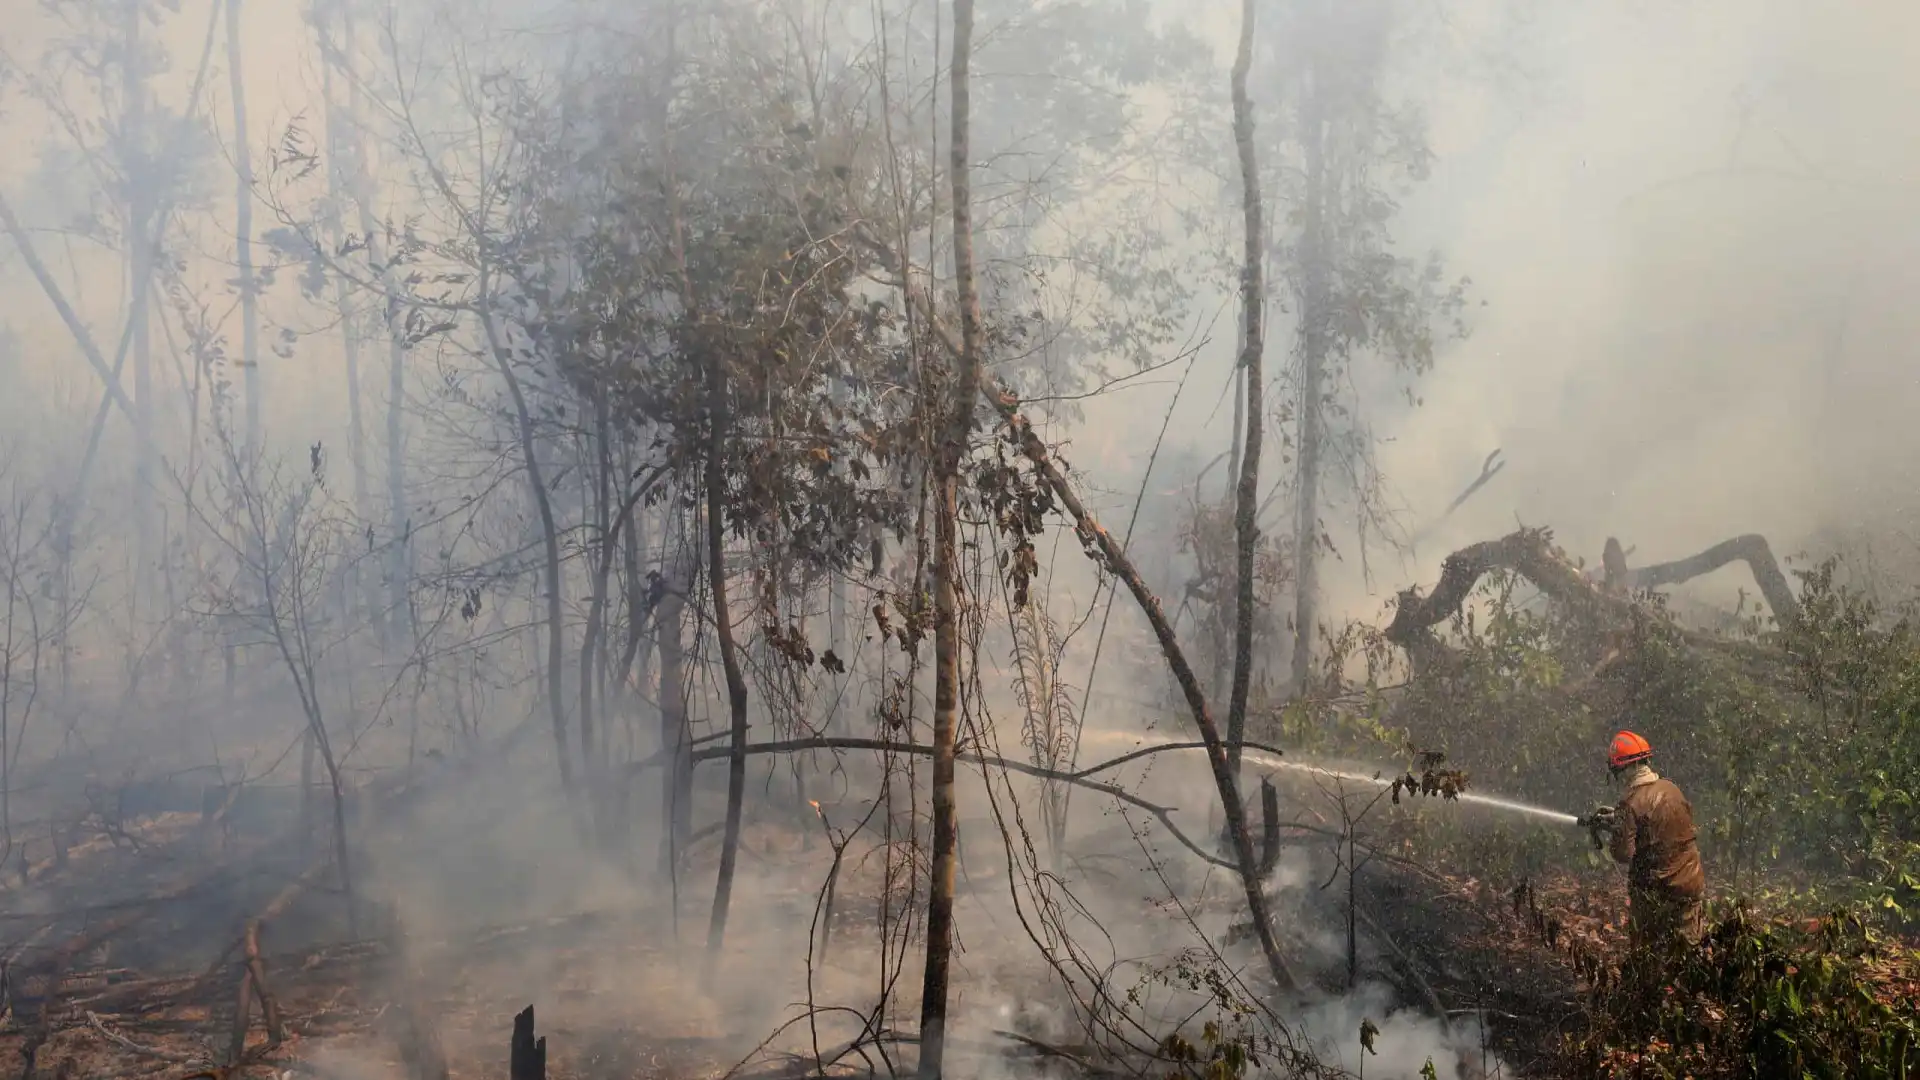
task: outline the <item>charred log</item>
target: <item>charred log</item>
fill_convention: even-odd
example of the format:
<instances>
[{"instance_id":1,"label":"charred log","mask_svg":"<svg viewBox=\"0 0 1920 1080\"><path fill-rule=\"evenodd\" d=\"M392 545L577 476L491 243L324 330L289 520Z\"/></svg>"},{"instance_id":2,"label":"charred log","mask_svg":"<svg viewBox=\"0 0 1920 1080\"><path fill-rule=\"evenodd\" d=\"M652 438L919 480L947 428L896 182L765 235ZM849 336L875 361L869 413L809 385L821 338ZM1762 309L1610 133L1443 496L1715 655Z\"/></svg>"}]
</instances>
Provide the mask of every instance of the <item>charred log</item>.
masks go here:
<instances>
[{"instance_id":1,"label":"charred log","mask_svg":"<svg viewBox=\"0 0 1920 1080\"><path fill-rule=\"evenodd\" d=\"M1270 779L1263 777L1261 786L1262 806L1262 846L1259 873L1262 880L1269 878L1277 867L1281 851L1281 825L1277 790Z\"/></svg>"}]
</instances>

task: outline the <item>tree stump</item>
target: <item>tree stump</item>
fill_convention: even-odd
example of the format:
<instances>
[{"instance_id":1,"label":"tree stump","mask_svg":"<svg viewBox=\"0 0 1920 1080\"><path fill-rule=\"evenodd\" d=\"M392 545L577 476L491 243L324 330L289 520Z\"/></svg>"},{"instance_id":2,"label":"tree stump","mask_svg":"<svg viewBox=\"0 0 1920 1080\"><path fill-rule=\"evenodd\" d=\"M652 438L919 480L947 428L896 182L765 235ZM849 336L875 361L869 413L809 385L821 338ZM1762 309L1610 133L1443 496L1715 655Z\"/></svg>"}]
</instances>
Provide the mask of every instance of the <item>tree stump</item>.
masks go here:
<instances>
[{"instance_id":1,"label":"tree stump","mask_svg":"<svg viewBox=\"0 0 1920 1080\"><path fill-rule=\"evenodd\" d=\"M534 1035L535 1021L534 1007L531 1005L515 1016L510 1053L509 1080L546 1080L546 1039L542 1037L536 1039Z\"/></svg>"}]
</instances>

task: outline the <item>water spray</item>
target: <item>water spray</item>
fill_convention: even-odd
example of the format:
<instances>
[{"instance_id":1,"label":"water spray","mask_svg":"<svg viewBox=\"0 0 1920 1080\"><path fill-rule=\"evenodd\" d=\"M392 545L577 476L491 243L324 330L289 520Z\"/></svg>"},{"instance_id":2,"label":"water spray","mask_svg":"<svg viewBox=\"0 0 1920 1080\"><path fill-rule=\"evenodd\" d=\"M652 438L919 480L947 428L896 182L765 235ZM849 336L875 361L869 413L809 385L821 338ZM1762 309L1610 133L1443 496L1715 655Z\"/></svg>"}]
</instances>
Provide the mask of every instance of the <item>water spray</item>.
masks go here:
<instances>
[{"instance_id":1,"label":"water spray","mask_svg":"<svg viewBox=\"0 0 1920 1080\"><path fill-rule=\"evenodd\" d=\"M1384 776L1347 772L1299 762L1289 761L1267 753L1245 750L1242 760L1277 770L1286 770L1349 782L1370 784L1382 788L1391 787L1393 780ZM1592 828L1589 819L1531 804L1479 793L1464 792L1457 796L1458 800L1506 812L1534 817L1561 824ZM1082 734L1083 741L1108 742L1135 739L1151 745L1176 741L1166 736L1155 734L1130 735L1103 732ZM1608 815L1606 828L1611 828L1611 819Z\"/></svg>"}]
</instances>

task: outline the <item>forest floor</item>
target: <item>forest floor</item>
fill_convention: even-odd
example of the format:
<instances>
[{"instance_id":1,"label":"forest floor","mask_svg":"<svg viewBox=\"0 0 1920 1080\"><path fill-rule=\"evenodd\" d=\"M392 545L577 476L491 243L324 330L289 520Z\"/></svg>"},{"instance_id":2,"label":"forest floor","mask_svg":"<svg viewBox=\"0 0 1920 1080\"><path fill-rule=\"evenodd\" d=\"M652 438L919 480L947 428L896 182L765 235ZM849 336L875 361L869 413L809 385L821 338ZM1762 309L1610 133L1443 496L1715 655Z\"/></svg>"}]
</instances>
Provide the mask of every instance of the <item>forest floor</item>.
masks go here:
<instances>
[{"instance_id":1,"label":"forest floor","mask_svg":"<svg viewBox=\"0 0 1920 1080\"><path fill-rule=\"evenodd\" d=\"M339 895L317 885L283 912L290 934L268 919L260 953L267 995L247 1006L246 1070L218 1074L227 1080L292 1072L344 1080L388 1080L419 1075L411 1061L438 1044L452 1080L505 1080L514 1015L536 999L538 1034L548 1039L551 1080L639 1080L800 1077L812 1073L812 1049L846 1046L846 1017L791 1025L756 1051L813 988L824 999L856 1000L879 945L870 921L879 895L865 869L842 881L834 950L845 960L808 966L809 981L773 973L795 969L791 944L812 918L818 878L765 876L739 901L723 967L724 992L708 992L704 962L705 912L676 928L623 911L570 914L409 944L403 958L391 932L364 941L311 912L341 907ZM155 854L188 844L188 825L162 819L140 834L74 848L63 867L42 866L30 892L12 881L0 899L0 944L6 951L0 1075L15 1075L30 1050L36 1077L190 1077L205 1063L228 1060L243 977L242 928L288 875L255 884L207 862L180 887L182 861ZM1534 904L1555 923L1551 946L1506 882L1492 883L1390 862L1366 876L1356 898L1374 934L1391 941L1373 965L1405 1005L1446 1011L1458 1044L1480 1047L1439 1075L1559 1078L1560 1047L1585 1021L1583 985L1567 943L1579 941L1605 953L1623 940L1624 892L1609 877L1566 875L1531 882ZM1037 994L1059 990L1031 965L999 962L990 941L976 941L961 962L975 994L1000 994L1027 978ZM1001 1075L1035 1075L1056 1031L1021 1031L1018 1017L1006 1022L1028 1043L970 1030L975 1049L1022 1065ZM802 854L793 826L749 829L744 863L816 862L824 843ZM1886 960L1878 992L1920 1001L1920 964L1911 953ZM919 976L909 971L892 1012L910 1029ZM270 998L285 1028L282 1043L270 1049L261 1005ZM842 1061L900 1062L898 1041ZM976 865L974 889L1005 887ZM49 976L64 963L65 976L49 999Z\"/></svg>"}]
</instances>

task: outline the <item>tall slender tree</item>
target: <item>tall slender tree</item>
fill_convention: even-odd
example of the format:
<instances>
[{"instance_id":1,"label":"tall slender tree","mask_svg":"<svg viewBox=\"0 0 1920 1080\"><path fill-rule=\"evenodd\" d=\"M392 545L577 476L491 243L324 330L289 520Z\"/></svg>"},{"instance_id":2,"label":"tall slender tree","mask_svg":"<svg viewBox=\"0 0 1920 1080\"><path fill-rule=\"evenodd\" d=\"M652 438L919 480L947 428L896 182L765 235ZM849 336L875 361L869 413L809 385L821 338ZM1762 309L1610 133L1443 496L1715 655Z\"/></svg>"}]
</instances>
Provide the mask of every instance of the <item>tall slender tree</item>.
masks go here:
<instances>
[{"instance_id":1,"label":"tall slender tree","mask_svg":"<svg viewBox=\"0 0 1920 1080\"><path fill-rule=\"evenodd\" d=\"M932 722L932 850L926 926L927 944L923 983L919 1075L922 1080L937 1080L942 1074L946 1042L957 854L956 755L962 679L960 610L959 501L962 462L973 430L981 360L981 312L975 277L972 211L970 136L971 72L974 25L974 0L954 0L953 41L949 77L950 111L950 179L955 289L962 345L947 389L951 399L926 413L943 421L936 438L933 481L935 533L935 698Z\"/></svg>"},{"instance_id":2,"label":"tall slender tree","mask_svg":"<svg viewBox=\"0 0 1920 1080\"><path fill-rule=\"evenodd\" d=\"M1420 260L1398 254L1390 230L1402 191L1427 177L1432 159L1418 108L1394 105L1385 97L1385 75L1406 10L1394 0L1289 0L1283 12L1289 17L1276 77L1293 107L1292 139L1295 144L1299 226L1275 254L1296 299L1293 496L1294 602L1289 680L1294 694L1308 691L1320 616L1322 561L1331 546L1327 507L1346 482L1363 538L1383 532L1365 403L1352 398L1353 366L1365 360L1410 381L1431 368L1439 342L1467 332L1460 318L1466 281L1445 282L1437 253Z\"/></svg>"},{"instance_id":3,"label":"tall slender tree","mask_svg":"<svg viewBox=\"0 0 1920 1080\"><path fill-rule=\"evenodd\" d=\"M333 38L340 21L341 0L318 0L309 12L320 54L322 102L325 109L326 143L328 154L328 196L324 235L337 251L347 242L343 208L350 203L352 183L350 174L351 148L360 136L352 125L352 115L338 96L350 91L350 78L337 77L337 70L345 61ZM344 274L332 275L335 307L340 319L348 417L347 444L354 506L357 512L368 513L369 483L361 367L362 325L354 306L355 296Z\"/></svg>"},{"instance_id":4,"label":"tall slender tree","mask_svg":"<svg viewBox=\"0 0 1920 1080\"><path fill-rule=\"evenodd\" d=\"M1329 65L1317 36L1310 43L1300 137L1305 155L1305 193L1300 251L1299 366L1298 398L1295 404L1299 435L1296 457L1294 544L1295 578L1294 637L1290 668L1291 684L1296 693L1305 691L1310 673L1318 616L1319 584L1321 463L1326 440L1322 403L1330 343L1330 296L1328 280L1325 85Z\"/></svg>"},{"instance_id":5,"label":"tall slender tree","mask_svg":"<svg viewBox=\"0 0 1920 1080\"><path fill-rule=\"evenodd\" d=\"M134 368L134 423L140 449L136 451L134 504L135 540L132 610L139 613L152 603L153 562L160 554L155 535L157 516L157 464L154 454L156 398L152 369L151 326L147 306L131 300L151 286L154 257L153 249L137 240L148 235L151 226L156 175L148 148L148 43L144 40L145 0L126 0L122 11L123 29L121 68L123 101L118 136L125 193L126 236L133 239L125 246L127 295L130 302L132 364Z\"/></svg>"},{"instance_id":6,"label":"tall slender tree","mask_svg":"<svg viewBox=\"0 0 1920 1080\"><path fill-rule=\"evenodd\" d=\"M1226 732L1231 775L1238 780L1253 665L1255 586L1255 559L1258 552L1258 484L1264 433L1264 386L1263 382L1265 283L1265 245L1264 210L1254 138L1253 108L1248 88L1255 19L1255 0L1243 0L1239 41L1231 78L1234 138L1242 184L1243 256L1240 299L1242 310L1237 376L1244 390L1243 407L1235 415L1244 425L1244 444L1235 447L1239 471L1235 481L1236 568L1234 662Z\"/></svg>"},{"instance_id":7,"label":"tall slender tree","mask_svg":"<svg viewBox=\"0 0 1920 1080\"><path fill-rule=\"evenodd\" d=\"M333 0L340 35L333 51L336 69L346 83L345 111L342 120L350 192L368 262L379 283L387 342L387 379L384 422L388 535L385 574L389 594L384 625L388 649L414 635L410 600L414 567L414 537L410 494L407 485L407 396L408 348L406 321L409 312L401 275L393 257L390 231L381 223L363 125L366 117L364 83L357 64L358 34L353 0ZM399 67L396 42L388 41L389 59Z\"/></svg>"},{"instance_id":8,"label":"tall slender tree","mask_svg":"<svg viewBox=\"0 0 1920 1080\"><path fill-rule=\"evenodd\" d=\"M258 344L258 308L259 282L255 276L253 249L254 174L251 159L243 62L241 22L242 0L227 0L225 14L229 85L234 123L236 274L242 318L242 353L245 417L240 467L252 469L260 452L262 392Z\"/></svg>"}]
</instances>

